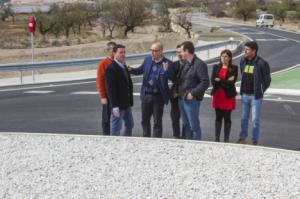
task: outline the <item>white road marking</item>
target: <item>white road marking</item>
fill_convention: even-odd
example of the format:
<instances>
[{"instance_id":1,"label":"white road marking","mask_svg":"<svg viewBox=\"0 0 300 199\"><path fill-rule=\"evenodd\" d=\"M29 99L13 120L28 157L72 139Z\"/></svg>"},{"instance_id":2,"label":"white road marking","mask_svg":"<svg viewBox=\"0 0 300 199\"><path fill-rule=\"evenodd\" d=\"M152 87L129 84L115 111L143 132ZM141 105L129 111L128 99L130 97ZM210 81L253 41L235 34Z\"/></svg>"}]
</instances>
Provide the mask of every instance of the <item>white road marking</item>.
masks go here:
<instances>
[{"instance_id":1,"label":"white road marking","mask_svg":"<svg viewBox=\"0 0 300 199\"><path fill-rule=\"evenodd\" d=\"M295 116L296 114L296 112L291 108L292 107L286 104L283 105L283 106L287 111L288 112L292 115Z\"/></svg>"},{"instance_id":2,"label":"white road marking","mask_svg":"<svg viewBox=\"0 0 300 199\"><path fill-rule=\"evenodd\" d=\"M291 100L283 99L279 97L279 98L276 99L272 98L263 98L264 101L279 102L287 102L296 103L300 103L300 100ZM211 95L207 94L206 95L205 93L204 98L212 98ZM133 93L133 96L140 96L140 93ZM241 100L241 96L237 96L236 98L237 100Z\"/></svg>"},{"instance_id":3,"label":"white road marking","mask_svg":"<svg viewBox=\"0 0 300 199\"><path fill-rule=\"evenodd\" d=\"M267 33L261 32L240 32L241 34L252 35L260 35L265 34Z\"/></svg>"},{"instance_id":4,"label":"white road marking","mask_svg":"<svg viewBox=\"0 0 300 199\"><path fill-rule=\"evenodd\" d=\"M50 85L37 86L22 88L18 88L6 89L0 90L0 92L14 91L27 90L35 89L46 88L59 87L66 86L79 85L84 84L95 83L95 81L88 81L86 82L81 82L71 83L67 83L55 85L52 84L54 83L48 84Z\"/></svg>"},{"instance_id":5,"label":"white road marking","mask_svg":"<svg viewBox=\"0 0 300 199\"><path fill-rule=\"evenodd\" d=\"M44 90L33 90L29 91L25 91L24 93L31 94L46 94L55 92L56 91Z\"/></svg>"},{"instance_id":6,"label":"white road marking","mask_svg":"<svg viewBox=\"0 0 300 199\"><path fill-rule=\"evenodd\" d=\"M69 93L72 95L96 95L99 93L95 91L77 91L79 92L75 92Z\"/></svg>"},{"instance_id":7,"label":"white road marking","mask_svg":"<svg viewBox=\"0 0 300 199\"><path fill-rule=\"evenodd\" d=\"M287 39L254 39L257 41L290 41Z\"/></svg>"},{"instance_id":8,"label":"white road marking","mask_svg":"<svg viewBox=\"0 0 300 199\"><path fill-rule=\"evenodd\" d=\"M278 35L268 32L262 31L263 32L267 33L267 34L275 36L281 38L286 39L290 41L294 41L295 42L300 43L300 41L298 40L293 39Z\"/></svg>"}]
</instances>

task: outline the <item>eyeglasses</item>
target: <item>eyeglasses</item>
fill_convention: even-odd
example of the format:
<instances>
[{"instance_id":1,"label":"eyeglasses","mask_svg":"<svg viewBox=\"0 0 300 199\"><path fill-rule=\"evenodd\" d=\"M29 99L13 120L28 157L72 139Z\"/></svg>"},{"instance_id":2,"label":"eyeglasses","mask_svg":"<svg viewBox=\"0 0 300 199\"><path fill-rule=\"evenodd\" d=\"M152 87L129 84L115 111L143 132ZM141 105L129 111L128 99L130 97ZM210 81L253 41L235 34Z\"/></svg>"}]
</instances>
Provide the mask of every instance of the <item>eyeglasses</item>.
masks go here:
<instances>
[{"instance_id":1,"label":"eyeglasses","mask_svg":"<svg viewBox=\"0 0 300 199\"><path fill-rule=\"evenodd\" d=\"M156 50L158 49L150 49L150 51L155 52L160 52L162 50L160 49Z\"/></svg>"}]
</instances>

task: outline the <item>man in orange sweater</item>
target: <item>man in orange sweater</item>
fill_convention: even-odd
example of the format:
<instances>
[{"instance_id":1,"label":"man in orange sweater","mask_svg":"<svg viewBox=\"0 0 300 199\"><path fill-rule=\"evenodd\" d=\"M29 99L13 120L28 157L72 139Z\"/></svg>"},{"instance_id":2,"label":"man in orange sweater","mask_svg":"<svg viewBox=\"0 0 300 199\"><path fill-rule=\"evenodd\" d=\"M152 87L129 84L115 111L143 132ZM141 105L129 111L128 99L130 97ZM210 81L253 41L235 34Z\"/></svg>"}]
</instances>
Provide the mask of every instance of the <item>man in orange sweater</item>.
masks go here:
<instances>
[{"instance_id":1,"label":"man in orange sweater","mask_svg":"<svg viewBox=\"0 0 300 199\"><path fill-rule=\"evenodd\" d=\"M105 59L101 60L98 65L97 75L97 79L96 81L100 99L102 106L102 125L103 135L110 135L110 117L111 113L110 106L108 98L107 89L107 84L105 78L105 73L108 65L111 64L114 58L113 49L116 44L115 42L108 42L107 44L107 48L106 48L108 55Z\"/></svg>"}]
</instances>

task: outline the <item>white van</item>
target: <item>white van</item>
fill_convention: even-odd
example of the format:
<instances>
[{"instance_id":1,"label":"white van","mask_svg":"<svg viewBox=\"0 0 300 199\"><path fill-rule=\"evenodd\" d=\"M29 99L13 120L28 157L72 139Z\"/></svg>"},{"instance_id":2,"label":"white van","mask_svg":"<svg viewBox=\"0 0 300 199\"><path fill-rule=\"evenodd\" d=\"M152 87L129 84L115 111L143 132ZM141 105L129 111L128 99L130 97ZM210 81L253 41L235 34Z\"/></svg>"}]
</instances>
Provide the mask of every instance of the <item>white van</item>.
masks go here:
<instances>
[{"instance_id":1,"label":"white van","mask_svg":"<svg viewBox=\"0 0 300 199\"><path fill-rule=\"evenodd\" d=\"M274 25L274 15L270 14L262 14L258 17L260 18L256 21L256 27L273 27Z\"/></svg>"}]
</instances>

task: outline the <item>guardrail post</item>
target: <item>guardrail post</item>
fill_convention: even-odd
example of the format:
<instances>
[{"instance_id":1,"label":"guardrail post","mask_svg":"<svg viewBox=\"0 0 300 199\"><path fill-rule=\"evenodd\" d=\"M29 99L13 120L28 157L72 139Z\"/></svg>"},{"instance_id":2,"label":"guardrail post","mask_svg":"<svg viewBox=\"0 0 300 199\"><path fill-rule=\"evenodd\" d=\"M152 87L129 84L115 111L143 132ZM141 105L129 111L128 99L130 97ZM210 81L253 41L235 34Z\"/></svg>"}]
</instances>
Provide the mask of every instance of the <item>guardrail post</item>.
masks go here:
<instances>
[{"instance_id":1,"label":"guardrail post","mask_svg":"<svg viewBox=\"0 0 300 199\"><path fill-rule=\"evenodd\" d=\"M20 83L22 86L23 82L23 72L24 71L20 70Z\"/></svg>"},{"instance_id":2,"label":"guardrail post","mask_svg":"<svg viewBox=\"0 0 300 199\"><path fill-rule=\"evenodd\" d=\"M209 60L210 56L210 49L208 49L207 52L207 57Z\"/></svg>"},{"instance_id":3,"label":"guardrail post","mask_svg":"<svg viewBox=\"0 0 300 199\"><path fill-rule=\"evenodd\" d=\"M32 64L34 64L34 35L35 34L31 33L31 38L32 52ZM35 82L35 71L33 68L32 73L32 78L34 84Z\"/></svg>"}]
</instances>

